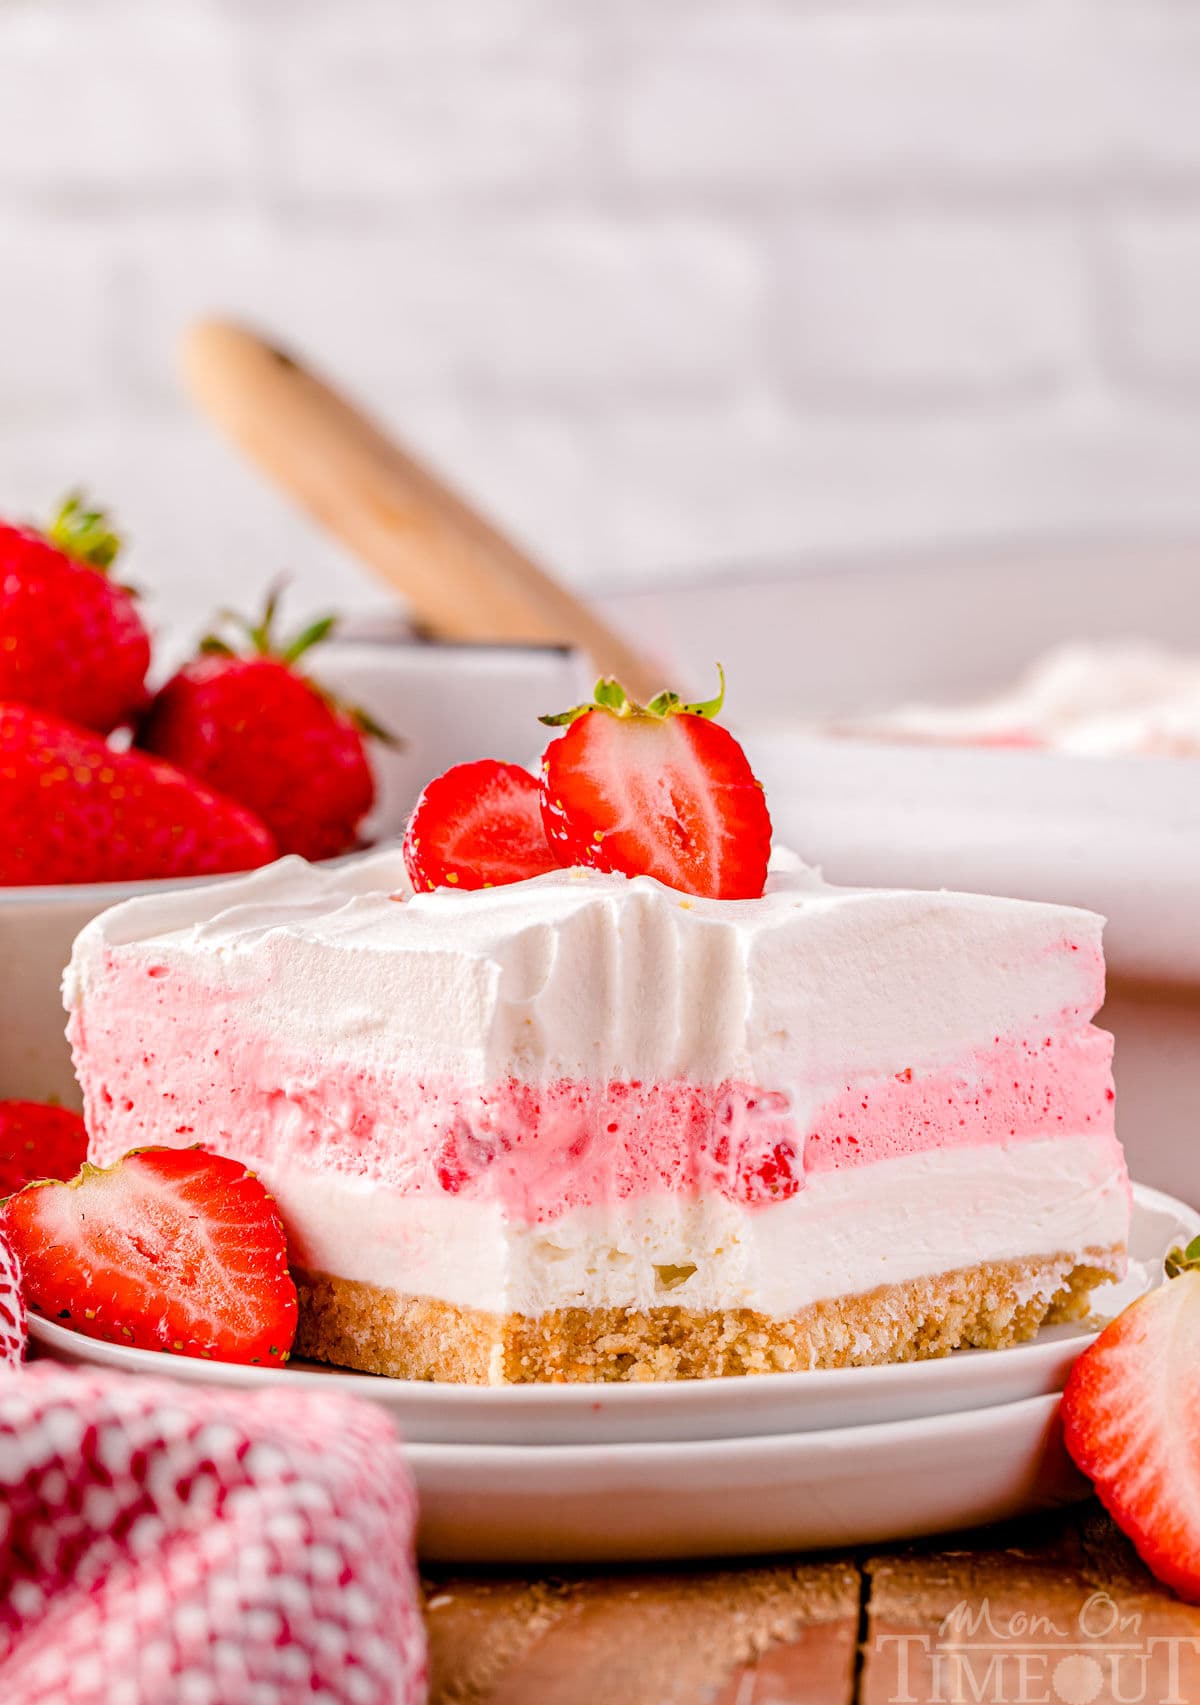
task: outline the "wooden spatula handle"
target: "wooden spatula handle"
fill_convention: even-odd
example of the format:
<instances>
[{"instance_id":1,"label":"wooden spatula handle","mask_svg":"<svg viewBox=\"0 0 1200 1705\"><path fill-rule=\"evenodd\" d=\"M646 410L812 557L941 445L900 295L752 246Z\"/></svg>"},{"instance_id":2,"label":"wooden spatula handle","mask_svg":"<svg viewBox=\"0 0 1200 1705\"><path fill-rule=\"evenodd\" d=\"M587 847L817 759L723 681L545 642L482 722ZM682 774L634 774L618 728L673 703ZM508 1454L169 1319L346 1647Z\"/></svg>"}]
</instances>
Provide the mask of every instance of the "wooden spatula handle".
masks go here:
<instances>
[{"instance_id":1,"label":"wooden spatula handle","mask_svg":"<svg viewBox=\"0 0 1200 1705\"><path fill-rule=\"evenodd\" d=\"M600 673L616 675L636 698L648 698L663 684L645 658L347 400L286 353L235 324L207 319L190 328L183 345L184 376L195 399L253 460L311 514L406 598L419 625L436 638L491 642L546 642L576 645L591 656Z\"/></svg>"}]
</instances>

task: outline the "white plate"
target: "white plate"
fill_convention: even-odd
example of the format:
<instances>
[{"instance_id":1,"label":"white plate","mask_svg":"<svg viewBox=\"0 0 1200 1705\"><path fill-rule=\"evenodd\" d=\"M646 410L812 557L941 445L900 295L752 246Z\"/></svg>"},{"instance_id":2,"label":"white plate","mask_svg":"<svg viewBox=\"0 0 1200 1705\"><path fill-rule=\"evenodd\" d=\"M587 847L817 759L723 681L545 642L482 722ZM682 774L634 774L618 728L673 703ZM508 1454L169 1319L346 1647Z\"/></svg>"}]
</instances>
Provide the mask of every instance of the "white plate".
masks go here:
<instances>
[{"instance_id":1,"label":"white plate","mask_svg":"<svg viewBox=\"0 0 1200 1705\"><path fill-rule=\"evenodd\" d=\"M418 1487L421 1515L418 1547L426 1558L450 1561L546 1563L758 1554L876 1543L981 1525L1077 1500L1088 1492L1062 1446L1056 1394L991 1409L833 1431L689 1443L558 1447L410 1445L407 1453Z\"/></svg>"},{"instance_id":2,"label":"white plate","mask_svg":"<svg viewBox=\"0 0 1200 1705\"><path fill-rule=\"evenodd\" d=\"M101 1343L39 1318L31 1320L31 1331L41 1350L55 1358L226 1386L286 1385L301 1389L335 1380L341 1390L377 1401L390 1410L409 1442L532 1446L696 1440L811 1431L990 1407L1060 1390L1070 1365L1094 1334L1094 1322L1046 1328L1034 1341L1002 1351L964 1351L940 1360L866 1368L655 1384L472 1387L389 1380L300 1362L281 1369L216 1364ZM1097 1314L1110 1315L1161 1279L1161 1259L1168 1247L1200 1233L1200 1214L1155 1191L1135 1185L1129 1277L1094 1293Z\"/></svg>"}]
</instances>

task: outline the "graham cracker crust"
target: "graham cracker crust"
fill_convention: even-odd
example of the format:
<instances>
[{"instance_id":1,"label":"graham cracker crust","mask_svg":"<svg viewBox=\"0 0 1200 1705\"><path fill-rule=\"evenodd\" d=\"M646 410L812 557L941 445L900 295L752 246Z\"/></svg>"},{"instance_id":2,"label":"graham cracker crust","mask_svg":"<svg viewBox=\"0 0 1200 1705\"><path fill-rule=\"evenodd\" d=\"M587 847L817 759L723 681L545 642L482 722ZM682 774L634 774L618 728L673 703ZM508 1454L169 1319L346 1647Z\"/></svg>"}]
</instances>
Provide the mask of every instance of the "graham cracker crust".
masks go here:
<instances>
[{"instance_id":1,"label":"graham cracker crust","mask_svg":"<svg viewBox=\"0 0 1200 1705\"><path fill-rule=\"evenodd\" d=\"M534 1317L488 1313L429 1298L403 1294L317 1272L295 1271L300 1309L295 1355L396 1378L475 1384L655 1381L869 1365L940 1357L963 1347L1002 1348L1032 1337L1043 1324L1086 1317L1092 1288L1123 1270L1123 1246L977 1265L812 1304L791 1318L779 1319L750 1310L696 1311L680 1307L564 1309Z\"/></svg>"}]
</instances>

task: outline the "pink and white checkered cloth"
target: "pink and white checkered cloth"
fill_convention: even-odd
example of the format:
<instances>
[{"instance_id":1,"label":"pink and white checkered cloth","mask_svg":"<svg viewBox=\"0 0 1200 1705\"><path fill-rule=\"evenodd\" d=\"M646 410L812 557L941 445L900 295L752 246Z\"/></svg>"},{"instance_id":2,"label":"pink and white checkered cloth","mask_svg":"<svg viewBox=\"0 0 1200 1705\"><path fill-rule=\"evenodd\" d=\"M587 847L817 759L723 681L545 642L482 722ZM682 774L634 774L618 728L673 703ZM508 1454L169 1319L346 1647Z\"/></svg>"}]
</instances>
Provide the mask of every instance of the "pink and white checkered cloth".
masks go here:
<instances>
[{"instance_id":1,"label":"pink and white checkered cloth","mask_svg":"<svg viewBox=\"0 0 1200 1705\"><path fill-rule=\"evenodd\" d=\"M0 1369L19 1365L23 1359L27 1345L26 1315L19 1282L19 1272L15 1256L4 1237L0 1235Z\"/></svg>"},{"instance_id":2,"label":"pink and white checkered cloth","mask_svg":"<svg viewBox=\"0 0 1200 1705\"><path fill-rule=\"evenodd\" d=\"M286 1390L238 1393L39 1364L23 1371L0 1371L0 1699L7 1705L414 1705L425 1697L425 1649L413 1560L416 1501L392 1428L380 1410L336 1396Z\"/></svg>"}]
</instances>

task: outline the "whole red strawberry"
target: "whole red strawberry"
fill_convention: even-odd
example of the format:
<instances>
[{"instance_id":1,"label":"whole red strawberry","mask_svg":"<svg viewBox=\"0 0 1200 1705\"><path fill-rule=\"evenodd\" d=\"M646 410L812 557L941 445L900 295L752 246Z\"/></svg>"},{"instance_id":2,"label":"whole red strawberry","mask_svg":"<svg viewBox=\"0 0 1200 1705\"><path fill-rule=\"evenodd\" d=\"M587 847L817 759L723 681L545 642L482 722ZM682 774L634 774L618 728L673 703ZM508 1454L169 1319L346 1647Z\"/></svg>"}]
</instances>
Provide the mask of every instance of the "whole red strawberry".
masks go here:
<instances>
[{"instance_id":1,"label":"whole red strawberry","mask_svg":"<svg viewBox=\"0 0 1200 1705\"><path fill-rule=\"evenodd\" d=\"M297 1294L287 1266L285 1235L275 1204L260 1180L240 1163L199 1149L153 1148L132 1152L108 1170L85 1164L73 1180L30 1184L0 1208L0 1230L18 1257L25 1301L32 1310L100 1340L221 1360L262 1363L287 1361L297 1325Z\"/></svg>"},{"instance_id":2,"label":"whole red strawberry","mask_svg":"<svg viewBox=\"0 0 1200 1705\"><path fill-rule=\"evenodd\" d=\"M548 726L566 726L566 733L550 743L543 757L541 804L547 836L560 863L655 878L680 892L719 899L751 899L763 894L770 848L771 826L763 792L738 741L713 720L723 706L724 672L719 695L710 702L684 705L677 694L664 691L644 707L631 701L617 681L602 680L596 686L595 702L543 720Z\"/></svg>"},{"instance_id":3,"label":"whole red strawberry","mask_svg":"<svg viewBox=\"0 0 1200 1705\"><path fill-rule=\"evenodd\" d=\"M130 592L107 578L120 544L102 511L86 509L78 496L71 496L46 533L0 524L0 699L19 701L105 733L133 717L145 702L144 682L150 659L150 642Z\"/></svg>"},{"instance_id":4,"label":"whole red strawberry","mask_svg":"<svg viewBox=\"0 0 1200 1705\"><path fill-rule=\"evenodd\" d=\"M166 764L133 751L117 752L91 731L19 704L0 704L0 886L90 883L213 874L255 868L277 857L274 840L266 826L249 811Z\"/></svg>"},{"instance_id":5,"label":"whole red strawberry","mask_svg":"<svg viewBox=\"0 0 1200 1705\"><path fill-rule=\"evenodd\" d=\"M11 1195L33 1180L69 1178L74 1176L86 1158L88 1139L83 1119L76 1113L60 1106L17 1100L0 1101L0 1199Z\"/></svg>"},{"instance_id":6,"label":"whole red strawberry","mask_svg":"<svg viewBox=\"0 0 1200 1705\"><path fill-rule=\"evenodd\" d=\"M332 631L333 618L322 619L277 651L272 636L278 594L272 592L259 625L238 622L250 644L251 655L238 656L223 639L205 639L199 659L183 667L157 694L138 732L138 744L253 810L272 830L280 850L314 860L340 855L357 845L359 827L375 800L374 779L363 741L365 733L384 738L383 731L362 713L339 706L295 666L302 655Z\"/></svg>"},{"instance_id":7,"label":"whole red strawberry","mask_svg":"<svg viewBox=\"0 0 1200 1705\"><path fill-rule=\"evenodd\" d=\"M1154 1574L1190 1602L1200 1604L1200 1241L1198 1237L1184 1250L1173 1250L1166 1260L1167 1281L1137 1300L1111 1322L1075 1363L1064 1390L1061 1411L1065 1446L1081 1470L1093 1480L1098 1496Z\"/></svg>"}]
</instances>

